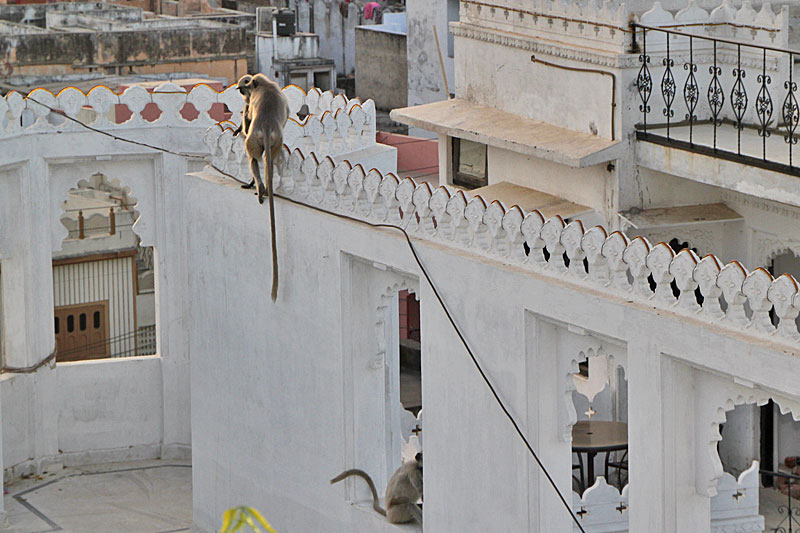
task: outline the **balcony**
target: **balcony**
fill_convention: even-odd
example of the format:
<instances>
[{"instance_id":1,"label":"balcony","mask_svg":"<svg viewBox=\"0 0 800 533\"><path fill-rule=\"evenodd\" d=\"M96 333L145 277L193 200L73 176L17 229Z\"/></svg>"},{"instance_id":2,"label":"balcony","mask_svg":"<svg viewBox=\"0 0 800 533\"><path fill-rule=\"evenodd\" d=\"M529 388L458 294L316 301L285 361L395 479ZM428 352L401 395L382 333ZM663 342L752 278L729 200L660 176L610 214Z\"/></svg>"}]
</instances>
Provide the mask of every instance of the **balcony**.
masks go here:
<instances>
[{"instance_id":1,"label":"balcony","mask_svg":"<svg viewBox=\"0 0 800 533\"><path fill-rule=\"evenodd\" d=\"M681 29L633 24L634 46L639 53L640 66L636 80L641 118L636 127L636 139L795 176L800 175L800 154L798 125L800 118L797 95L797 82L800 75L795 62L800 59L800 52L765 44L769 39L736 40L711 34L704 28L705 35L682 30L692 25L683 25ZM758 31L744 28L741 33Z\"/></svg>"}]
</instances>

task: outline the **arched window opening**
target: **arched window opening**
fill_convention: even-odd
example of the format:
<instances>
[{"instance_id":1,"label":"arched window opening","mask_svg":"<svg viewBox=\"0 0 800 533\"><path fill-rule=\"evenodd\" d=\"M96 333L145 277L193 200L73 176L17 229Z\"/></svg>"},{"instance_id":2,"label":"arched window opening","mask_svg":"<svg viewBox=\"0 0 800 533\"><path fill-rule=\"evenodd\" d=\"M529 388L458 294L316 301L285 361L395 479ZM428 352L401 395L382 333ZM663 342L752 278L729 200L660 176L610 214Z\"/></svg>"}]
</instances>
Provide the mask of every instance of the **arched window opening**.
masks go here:
<instances>
[{"instance_id":1,"label":"arched window opening","mask_svg":"<svg viewBox=\"0 0 800 533\"><path fill-rule=\"evenodd\" d=\"M155 290L155 264L153 260L153 247L143 247L133 227L139 217L136 199L128 188L98 172L68 191L63 203L61 221L67 231L61 250L54 253L53 263L55 331L58 362L156 354Z\"/></svg>"},{"instance_id":2,"label":"arched window opening","mask_svg":"<svg viewBox=\"0 0 800 533\"><path fill-rule=\"evenodd\" d=\"M771 400L764 405L748 404L737 405L726 413L726 421L720 425L721 439L717 448L724 472L717 485L717 495L712 499L711 512L712 524L724 516L727 524L733 520L743 524L754 522L766 531L800 531L800 422L795 421L791 413L782 414L778 405Z\"/></svg>"},{"instance_id":3,"label":"arched window opening","mask_svg":"<svg viewBox=\"0 0 800 533\"><path fill-rule=\"evenodd\" d=\"M399 363L393 373L397 373L399 386L399 398L403 411L399 416L402 434L404 443L402 448L401 461L404 462L414 457L416 453L422 450L421 442L422 438L422 361L421 338L420 303L413 292L406 290L399 290L396 296L397 303L398 345Z\"/></svg>"},{"instance_id":4,"label":"arched window opening","mask_svg":"<svg viewBox=\"0 0 800 533\"><path fill-rule=\"evenodd\" d=\"M421 331L419 302L414 294L406 290L401 290L398 295L399 299L398 306L400 368L400 382L401 402L404 408L416 416L422 408L421 383Z\"/></svg>"},{"instance_id":5,"label":"arched window opening","mask_svg":"<svg viewBox=\"0 0 800 533\"><path fill-rule=\"evenodd\" d=\"M614 486L621 491L628 482L628 454L627 423L628 417L627 384L624 368L611 356L607 355L601 350L597 352L590 350L577 364L577 372L571 376L574 386L572 397L577 419L572 431L573 490L581 495L603 477L608 485Z\"/></svg>"}]
</instances>

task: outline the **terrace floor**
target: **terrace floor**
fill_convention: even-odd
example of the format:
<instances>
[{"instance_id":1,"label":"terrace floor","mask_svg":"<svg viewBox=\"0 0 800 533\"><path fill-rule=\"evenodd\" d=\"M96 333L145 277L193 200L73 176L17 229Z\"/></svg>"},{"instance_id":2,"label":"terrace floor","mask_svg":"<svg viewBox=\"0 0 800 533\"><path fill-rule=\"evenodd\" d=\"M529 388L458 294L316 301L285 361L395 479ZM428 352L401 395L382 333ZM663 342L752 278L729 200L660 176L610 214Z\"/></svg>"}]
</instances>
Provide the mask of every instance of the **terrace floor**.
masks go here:
<instances>
[{"instance_id":1,"label":"terrace floor","mask_svg":"<svg viewBox=\"0 0 800 533\"><path fill-rule=\"evenodd\" d=\"M648 126L647 132L655 136L693 144L699 149L705 148L713 150L716 136L716 148L723 151L777 164L790 166L790 144L785 141L786 132L782 129L772 130L766 138L760 136L758 130L754 127L745 127L739 132L733 123L726 122L717 126L716 133L713 124L706 121L693 124L691 128L685 124L673 125L668 130L664 125ZM791 166L800 167L800 144L793 144L791 148ZM794 136L800 134L799 128Z\"/></svg>"},{"instance_id":2,"label":"terrace floor","mask_svg":"<svg viewBox=\"0 0 800 533\"><path fill-rule=\"evenodd\" d=\"M761 488L759 491L759 513L765 517L765 532L783 531L788 533L789 529L786 511L781 512L779 507L788 505L787 496L772 488ZM792 499L792 506L795 510L800 504L796 499ZM798 528L798 522L794 522L793 531L800 531ZM777 529L783 526L783 530ZM799 517L795 516L796 521Z\"/></svg>"},{"instance_id":3,"label":"terrace floor","mask_svg":"<svg viewBox=\"0 0 800 533\"><path fill-rule=\"evenodd\" d=\"M62 531L79 532L156 532L161 533L189 531L192 523L191 465L184 461L149 460L86 466L78 468L67 468L15 481L5 486L4 500L8 518L9 531L23 533Z\"/></svg>"},{"instance_id":4,"label":"terrace floor","mask_svg":"<svg viewBox=\"0 0 800 533\"><path fill-rule=\"evenodd\" d=\"M175 533L191 530L192 515L191 464L180 461L147 460L69 468L17 480L6 486L5 506L8 516L8 531L18 533L42 533L59 531L80 532L132 532ZM773 531L787 515L778 512L779 505L786 505L786 496L774 489L762 488L759 493L760 512L765 518L766 532Z\"/></svg>"}]
</instances>

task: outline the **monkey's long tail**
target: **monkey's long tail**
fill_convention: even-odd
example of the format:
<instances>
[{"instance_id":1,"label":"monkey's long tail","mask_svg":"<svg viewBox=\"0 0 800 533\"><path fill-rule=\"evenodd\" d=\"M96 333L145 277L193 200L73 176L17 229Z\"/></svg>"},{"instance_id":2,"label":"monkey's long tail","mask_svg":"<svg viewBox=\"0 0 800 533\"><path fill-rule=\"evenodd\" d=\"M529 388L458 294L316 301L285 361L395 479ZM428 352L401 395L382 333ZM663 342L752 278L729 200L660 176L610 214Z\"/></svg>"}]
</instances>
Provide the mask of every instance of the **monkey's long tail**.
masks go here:
<instances>
[{"instance_id":1,"label":"monkey's long tail","mask_svg":"<svg viewBox=\"0 0 800 533\"><path fill-rule=\"evenodd\" d=\"M267 146L265 150L265 155L267 171L267 185L270 215L271 244L272 246L272 269L273 275L271 295L272 302L275 302L277 298L278 284L278 262L276 236L276 227L273 194L273 175L272 146ZM266 139L269 140L268 132L265 131Z\"/></svg>"},{"instance_id":2,"label":"monkey's long tail","mask_svg":"<svg viewBox=\"0 0 800 533\"><path fill-rule=\"evenodd\" d=\"M365 471L358 469L351 469L343 472L329 481L332 484L336 483L350 476L356 476L360 477L366 481L372 493L373 499L373 509L381 515L386 516L386 511L380 506L377 491L371 478Z\"/></svg>"}]
</instances>

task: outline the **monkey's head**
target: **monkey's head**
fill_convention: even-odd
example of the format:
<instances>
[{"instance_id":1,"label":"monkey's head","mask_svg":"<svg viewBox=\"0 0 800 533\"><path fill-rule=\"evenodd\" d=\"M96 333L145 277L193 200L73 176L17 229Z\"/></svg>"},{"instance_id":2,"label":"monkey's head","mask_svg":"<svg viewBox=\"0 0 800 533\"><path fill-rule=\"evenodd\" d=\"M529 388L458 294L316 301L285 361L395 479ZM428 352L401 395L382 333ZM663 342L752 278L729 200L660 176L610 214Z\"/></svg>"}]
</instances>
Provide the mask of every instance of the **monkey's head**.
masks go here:
<instances>
[{"instance_id":1,"label":"monkey's head","mask_svg":"<svg viewBox=\"0 0 800 533\"><path fill-rule=\"evenodd\" d=\"M253 76L249 75L244 75L239 79L237 88L242 96L248 96L257 82L255 80Z\"/></svg>"},{"instance_id":2,"label":"monkey's head","mask_svg":"<svg viewBox=\"0 0 800 533\"><path fill-rule=\"evenodd\" d=\"M422 452L418 452L415 456L415 460L416 460L419 466L420 471L422 470L423 462L423 457Z\"/></svg>"}]
</instances>

